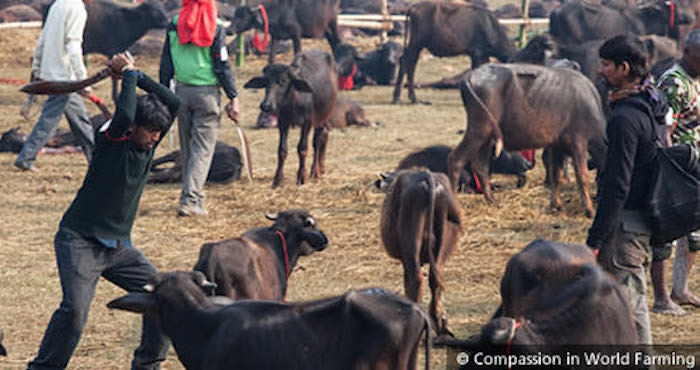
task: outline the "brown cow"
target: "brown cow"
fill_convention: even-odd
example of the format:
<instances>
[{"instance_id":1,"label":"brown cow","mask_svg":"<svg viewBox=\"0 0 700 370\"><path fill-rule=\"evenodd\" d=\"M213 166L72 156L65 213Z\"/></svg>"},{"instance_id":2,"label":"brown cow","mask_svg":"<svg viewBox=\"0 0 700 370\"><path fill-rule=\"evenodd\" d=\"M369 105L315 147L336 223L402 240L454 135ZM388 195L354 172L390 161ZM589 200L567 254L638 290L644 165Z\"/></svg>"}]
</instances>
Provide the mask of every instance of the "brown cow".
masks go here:
<instances>
[{"instance_id":1,"label":"brown cow","mask_svg":"<svg viewBox=\"0 0 700 370\"><path fill-rule=\"evenodd\" d=\"M461 143L448 155L448 172L453 186L456 187L461 170L468 162L484 187L484 194L488 202L495 203L489 184L489 159L495 146L497 156L502 148L508 151L536 148L549 147L552 153L545 164L550 175L551 207L557 209L561 208L559 189L559 169L563 164L563 153L572 157L577 181L583 202L586 216L590 217L594 214L588 186L587 150L600 170L604 167L606 148L604 137L605 120L599 95L593 83L580 73L567 68L554 68L523 64L489 64L471 71L461 85L461 96L468 118L467 129Z\"/></svg>"},{"instance_id":2,"label":"brown cow","mask_svg":"<svg viewBox=\"0 0 700 370\"><path fill-rule=\"evenodd\" d=\"M334 109L337 97L337 75L333 57L328 53L316 50L297 54L290 65L278 64L270 64L263 69L264 76L251 78L243 87L248 88L265 88L265 97L259 106L263 112L272 113L278 117L278 128L280 133L277 168L272 187L275 188L281 185L283 180L283 168L287 155L287 135L290 127L299 126L302 131L297 149L299 156L299 168L297 174L297 184L304 184L307 180L305 169L305 160L307 152L309 130L314 129L313 143L314 157L311 169L311 178L320 178L325 168L325 153L329 135L327 121Z\"/></svg>"},{"instance_id":3,"label":"brown cow","mask_svg":"<svg viewBox=\"0 0 700 370\"><path fill-rule=\"evenodd\" d=\"M388 254L402 262L404 270L404 283L405 293L409 299L418 302L422 296L422 264L429 263L429 283L432 295L429 312L438 335L453 336L447 327L447 321L441 302L441 297L444 286L442 280L442 268L454 249L458 240L461 228L461 215L460 208L452 193L448 178L444 174L427 171L400 170L383 179L380 186L387 194L383 204L380 224L382 240Z\"/></svg>"},{"instance_id":4,"label":"brown cow","mask_svg":"<svg viewBox=\"0 0 700 370\"><path fill-rule=\"evenodd\" d=\"M575 345L632 345L637 343L637 336L630 306L625 295L617 283L599 267L591 250L583 245L557 243L539 239L532 242L509 260L501 284L501 295L502 303L491 321L483 327L481 334L464 341L442 341L451 346L468 346L481 345L483 349L501 350L511 345L520 349L557 353L561 353L564 346Z\"/></svg>"},{"instance_id":5,"label":"brown cow","mask_svg":"<svg viewBox=\"0 0 700 370\"><path fill-rule=\"evenodd\" d=\"M265 215L269 219L276 222L268 228L258 228L249 230L240 237L203 245L197 262L194 269L203 272L209 279L217 284L215 293L235 300L246 299L283 300L287 289L287 281L299 257L309 255L315 252L324 250L327 246L328 240L323 232L319 229L314 217L304 210L291 210L274 215Z\"/></svg>"},{"instance_id":6,"label":"brown cow","mask_svg":"<svg viewBox=\"0 0 700 370\"><path fill-rule=\"evenodd\" d=\"M336 369L415 370L418 347L425 330L426 369L430 366L430 321L418 305L400 296L380 288L353 290L342 295L307 302L289 303L248 300L220 306L202 292L213 285L199 272L176 271L154 275L144 289L145 293L130 293L108 303L108 307L156 316L163 331L170 338L180 361L188 370L227 370L292 369L303 370Z\"/></svg>"},{"instance_id":7,"label":"brown cow","mask_svg":"<svg viewBox=\"0 0 700 370\"><path fill-rule=\"evenodd\" d=\"M365 116L364 110L357 102L347 98L339 97L332 115L328 120L329 127L336 129L344 129L348 126L357 126L364 127L372 125L372 124Z\"/></svg>"},{"instance_id":8,"label":"brown cow","mask_svg":"<svg viewBox=\"0 0 700 370\"><path fill-rule=\"evenodd\" d=\"M488 61L490 56L494 56L504 62L517 52L514 45L509 39L493 13L485 8L473 4L453 3L420 2L411 7L408 14L410 25L410 40L403 53L393 95L393 102L398 103L405 73L407 77L407 86L409 97L412 103L417 103L413 83L415 70L421 50L426 47L434 56L444 57L468 54L471 59L472 69Z\"/></svg>"}]
</instances>

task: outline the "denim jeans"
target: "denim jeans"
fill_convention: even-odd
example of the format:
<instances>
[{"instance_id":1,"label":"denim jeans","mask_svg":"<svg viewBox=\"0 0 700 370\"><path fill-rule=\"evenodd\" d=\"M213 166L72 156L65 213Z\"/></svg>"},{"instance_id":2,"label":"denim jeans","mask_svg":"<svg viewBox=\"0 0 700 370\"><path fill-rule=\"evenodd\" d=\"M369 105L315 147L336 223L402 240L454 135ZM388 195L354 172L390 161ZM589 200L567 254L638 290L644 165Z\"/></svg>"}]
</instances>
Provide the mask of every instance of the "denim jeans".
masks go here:
<instances>
[{"instance_id":1,"label":"denim jeans","mask_svg":"<svg viewBox=\"0 0 700 370\"><path fill-rule=\"evenodd\" d=\"M136 249L120 245L116 248L108 248L95 239L85 238L73 231L60 227L55 237L54 246L63 296L60 306L53 314L42 341L37 355L27 369L65 369L81 336L99 277L103 276L109 281L129 292L140 292L149 278L157 272L141 252ZM135 351L131 369L160 369L160 363L165 359L169 346L169 342L159 329L155 319L144 315L141 342L140 346Z\"/></svg>"}]
</instances>

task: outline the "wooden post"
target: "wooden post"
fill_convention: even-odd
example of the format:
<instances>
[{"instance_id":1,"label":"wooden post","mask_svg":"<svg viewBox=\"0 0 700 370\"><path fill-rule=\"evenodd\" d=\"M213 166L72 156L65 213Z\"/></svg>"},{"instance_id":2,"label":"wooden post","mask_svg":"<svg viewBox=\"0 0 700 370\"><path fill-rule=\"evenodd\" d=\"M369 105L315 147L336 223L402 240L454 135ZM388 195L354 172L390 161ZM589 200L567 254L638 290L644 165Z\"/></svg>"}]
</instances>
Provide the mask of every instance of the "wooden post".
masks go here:
<instances>
[{"instance_id":1,"label":"wooden post","mask_svg":"<svg viewBox=\"0 0 700 370\"><path fill-rule=\"evenodd\" d=\"M235 63L237 67L242 67L244 63L245 46L244 43L245 38L244 33L239 33L236 38L236 47L238 51L236 58L236 62ZM238 6L245 6L246 0L238 0Z\"/></svg>"},{"instance_id":2,"label":"wooden post","mask_svg":"<svg viewBox=\"0 0 700 370\"><path fill-rule=\"evenodd\" d=\"M520 25L519 30L518 36L519 40L519 48L523 48L526 45L527 41L526 29L529 22L529 10L530 0L522 0L522 2L523 24Z\"/></svg>"},{"instance_id":3,"label":"wooden post","mask_svg":"<svg viewBox=\"0 0 700 370\"><path fill-rule=\"evenodd\" d=\"M381 0L381 6L380 8L383 18L382 22L388 22L389 20L388 8L387 4L387 0ZM387 41L387 31L383 28L380 33L380 42L383 43Z\"/></svg>"}]
</instances>

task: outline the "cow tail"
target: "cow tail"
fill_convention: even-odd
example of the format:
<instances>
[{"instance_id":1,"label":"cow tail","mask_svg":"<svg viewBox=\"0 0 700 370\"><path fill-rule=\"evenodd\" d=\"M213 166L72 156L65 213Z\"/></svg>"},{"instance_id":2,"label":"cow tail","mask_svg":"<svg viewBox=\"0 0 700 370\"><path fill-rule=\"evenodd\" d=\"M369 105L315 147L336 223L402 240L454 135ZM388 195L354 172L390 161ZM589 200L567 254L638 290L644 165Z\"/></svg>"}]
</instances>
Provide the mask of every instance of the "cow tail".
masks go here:
<instances>
[{"instance_id":1,"label":"cow tail","mask_svg":"<svg viewBox=\"0 0 700 370\"><path fill-rule=\"evenodd\" d=\"M437 245L433 245L436 238L434 236L434 222L435 206L438 188L434 175L430 172L429 181L429 205L427 219L427 229L424 233L424 245L428 248L428 252L430 265L429 272L430 276L435 280L438 286L444 289L443 281L437 272L437 266L435 253L435 249L441 247Z\"/></svg>"},{"instance_id":2,"label":"cow tail","mask_svg":"<svg viewBox=\"0 0 700 370\"><path fill-rule=\"evenodd\" d=\"M501 131L499 126L498 121L482 100L476 93L470 83L468 77L464 79L464 83L469 92L480 106L486 113L489 119L492 124L492 135L491 139L494 145L494 157L499 157L501 152L503 148L503 140Z\"/></svg>"},{"instance_id":3,"label":"cow tail","mask_svg":"<svg viewBox=\"0 0 700 370\"><path fill-rule=\"evenodd\" d=\"M405 51L408 43L408 39L410 32L409 24L409 20L411 16L411 10L410 7L406 14L406 16L404 22L404 29L405 31L404 36L404 40L403 51L401 52Z\"/></svg>"}]
</instances>

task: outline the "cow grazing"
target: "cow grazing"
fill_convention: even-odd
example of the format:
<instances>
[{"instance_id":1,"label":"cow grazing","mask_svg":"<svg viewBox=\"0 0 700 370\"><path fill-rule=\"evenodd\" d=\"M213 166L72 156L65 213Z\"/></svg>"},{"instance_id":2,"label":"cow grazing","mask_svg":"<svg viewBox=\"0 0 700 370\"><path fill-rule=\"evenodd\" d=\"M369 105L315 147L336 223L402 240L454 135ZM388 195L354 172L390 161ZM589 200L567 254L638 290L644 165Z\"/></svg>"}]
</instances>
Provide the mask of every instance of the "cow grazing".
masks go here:
<instances>
[{"instance_id":1,"label":"cow grazing","mask_svg":"<svg viewBox=\"0 0 700 370\"><path fill-rule=\"evenodd\" d=\"M653 34L670 37L678 41L680 36L679 27L693 22L694 18L690 13L676 6L672 6L672 2L655 1L637 7L611 3L607 4L583 1L568 1L550 12L550 32L560 45L576 45L588 41L600 39L604 40L619 34L630 33L638 35Z\"/></svg>"},{"instance_id":2,"label":"cow grazing","mask_svg":"<svg viewBox=\"0 0 700 370\"><path fill-rule=\"evenodd\" d=\"M269 24L270 45L269 49L274 51L276 43L280 40L292 39L295 54L301 53L301 38L316 38L324 35L333 51L341 43L337 25L337 17L339 10L339 0L283 0L281 1L265 1L258 5L242 6L237 9L229 27L230 32L237 34L252 28L264 31L265 25L265 15ZM269 53L269 63L275 63L275 53Z\"/></svg>"},{"instance_id":3,"label":"cow grazing","mask_svg":"<svg viewBox=\"0 0 700 370\"><path fill-rule=\"evenodd\" d=\"M169 337L180 360L187 370L267 369L415 369L416 356L422 333L426 331L426 369L430 358L429 321L418 305L390 292L377 288L349 291L343 295L306 302L288 304L268 301L242 301L221 307L214 304L202 290L212 286L200 272L180 271L156 274L145 287L146 293L132 293L109 302L107 307L156 316L164 333Z\"/></svg>"},{"instance_id":4,"label":"cow grazing","mask_svg":"<svg viewBox=\"0 0 700 370\"><path fill-rule=\"evenodd\" d=\"M240 153L238 149L223 142L217 141L215 147L214 153L206 180L207 183L227 184L240 179L242 165ZM151 170L147 182L150 183L178 183L182 181L182 161L181 152L177 150L153 160ZM165 168L161 166L167 163L174 163L171 167Z\"/></svg>"},{"instance_id":5,"label":"cow grazing","mask_svg":"<svg viewBox=\"0 0 700 370\"><path fill-rule=\"evenodd\" d=\"M442 279L442 268L456 246L461 229L461 213L460 208L452 193L448 178L443 174L428 171L400 170L383 179L379 187L387 193L382 208L380 225L382 241L388 254L392 257L400 260L404 269L404 289L407 297L417 303L422 297L422 284L423 276L421 270L423 264L429 263L429 284L432 295L430 303L429 313L438 335L453 336L447 327L447 320L441 302L441 298L444 287Z\"/></svg>"},{"instance_id":6,"label":"cow grazing","mask_svg":"<svg viewBox=\"0 0 700 370\"><path fill-rule=\"evenodd\" d=\"M240 237L203 245L197 262L194 269L203 272L207 278L217 284L215 293L235 300L246 299L282 300L286 295L287 281L299 257L308 255L326 249L328 242L327 237L318 226L315 218L305 211L296 209L265 217L275 222L272 226L265 228L257 228L249 230Z\"/></svg>"},{"instance_id":7,"label":"cow grazing","mask_svg":"<svg viewBox=\"0 0 700 370\"><path fill-rule=\"evenodd\" d=\"M435 145L421 149L409 154L400 161L396 169L398 170L416 168L426 168L431 171L447 174L447 157L453 148L443 145ZM507 152L503 151L499 157L490 159L490 168L489 173L509 174L517 176L517 187L521 187L525 185L526 181L526 171L530 170L532 166L523 156L515 152ZM477 190L477 185L474 181L471 169L466 165L460 173L457 190L467 192L473 192Z\"/></svg>"},{"instance_id":8,"label":"cow grazing","mask_svg":"<svg viewBox=\"0 0 700 370\"><path fill-rule=\"evenodd\" d=\"M358 70L355 76L353 76L355 88L359 88L365 85L391 85L395 82L396 70L402 50L402 46L398 43L391 41L382 44L376 49L366 54L359 56L357 62L357 66Z\"/></svg>"},{"instance_id":9,"label":"cow grazing","mask_svg":"<svg viewBox=\"0 0 700 370\"><path fill-rule=\"evenodd\" d=\"M444 57L468 54L471 59L472 69L488 61L490 56L494 56L502 61L506 61L516 52L514 44L510 41L495 15L486 9L472 4L421 2L411 7L408 13L410 40L403 53L393 95L393 102L398 104L404 75L406 73L408 94L412 103L417 103L413 83L415 70L421 50L426 47L434 56Z\"/></svg>"},{"instance_id":10,"label":"cow grazing","mask_svg":"<svg viewBox=\"0 0 700 370\"><path fill-rule=\"evenodd\" d=\"M539 239L532 242L509 260L501 284L501 295L502 303L493 319L483 327L481 334L466 341L452 341L451 344L471 345L478 344L494 349L502 349L510 345L553 353L560 353L562 347L569 345L632 345L638 342L631 309L625 295L617 283L599 267L591 250L583 245L557 243Z\"/></svg>"},{"instance_id":11,"label":"cow grazing","mask_svg":"<svg viewBox=\"0 0 700 370\"><path fill-rule=\"evenodd\" d=\"M299 126L302 130L300 140L297 148L299 156L299 168L297 174L297 184L304 184L307 180L305 164L308 142L308 134L312 127L314 131L313 141L314 157L311 169L311 178L320 178L325 169L325 153L329 134L326 121L332 113L337 100L337 77L335 64L330 54L321 51L311 51L297 54L290 65L270 64L263 69L264 76L251 78L243 87L248 88L265 88L265 97L260 106L261 110L278 116L278 128L280 133L277 168L272 187L275 188L281 185L283 180L283 168L287 155L287 135L290 127Z\"/></svg>"},{"instance_id":12,"label":"cow grazing","mask_svg":"<svg viewBox=\"0 0 700 370\"><path fill-rule=\"evenodd\" d=\"M563 153L572 157L577 180L586 216L592 217L593 209L588 186L587 151L600 169L604 168L606 145L604 141L605 120L599 95L593 83L580 73L566 68L553 68L524 64L488 64L470 72L461 86L461 96L468 118L467 129L461 143L448 155L448 170L453 186L457 185L459 173L468 162L482 184L487 202L495 203L489 184L488 170L489 160L495 147L496 156L502 148L509 151L548 147L554 155L545 164L551 179L551 206L556 209L562 208L559 190L559 169L562 165Z\"/></svg>"}]
</instances>

